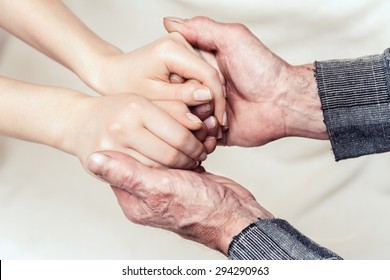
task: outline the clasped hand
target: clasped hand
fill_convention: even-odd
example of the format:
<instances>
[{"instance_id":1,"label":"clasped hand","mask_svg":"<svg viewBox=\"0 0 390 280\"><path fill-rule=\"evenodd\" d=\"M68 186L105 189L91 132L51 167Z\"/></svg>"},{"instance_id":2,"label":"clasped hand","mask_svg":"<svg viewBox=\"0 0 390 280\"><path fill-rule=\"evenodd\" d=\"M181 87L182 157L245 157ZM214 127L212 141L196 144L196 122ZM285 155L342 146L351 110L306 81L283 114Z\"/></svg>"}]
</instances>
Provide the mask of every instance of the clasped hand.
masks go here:
<instances>
[{"instance_id":1,"label":"clasped hand","mask_svg":"<svg viewBox=\"0 0 390 280\"><path fill-rule=\"evenodd\" d=\"M66 129L67 133L61 144L61 149L77 155L84 164L92 152L102 150L114 150L129 154L144 164L154 167L164 167L187 169L195 169L216 147L219 127L226 122L225 103L219 72L202 59L181 34L173 32L144 47L129 53L124 53L113 47L108 52L97 55L88 73L79 74L85 82L105 96L99 97L80 97L73 108ZM201 112L199 118L190 111ZM195 107L204 104L200 109Z\"/></svg>"},{"instance_id":2,"label":"clasped hand","mask_svg":"<svg viewBox=\"0 0 390 280\"><path fill-rule=\"evenodd\" d=\"M220 24L202 16L189 20L168 18L163 21L168 32L180 32L191 45L198 47L198 53L224 77L219 78L225 92L228 129L225 125L219 138L219 144L249 147L259 146L280 138L290 136L301 136L322 139L327 137L313 73L313 65L291 66L272 52L242 24ZM196 241L227 254L228 247L234 236L255 220L272 218L271 214L257 203L253 196L240 185L226 178L206 173L199 174L191 171L175 170L153 170L136 162L131 157L107 151L91 155L87 165L90 170L111 184L125 215L133 222L167 229L177 233L183 237ZM192 111L200 119L206 119L209 104L196 106ZM177 79L184 82L188 76L178 75ZM216 109L220 105L215 98Z\"/></svg>"}]
</instances>

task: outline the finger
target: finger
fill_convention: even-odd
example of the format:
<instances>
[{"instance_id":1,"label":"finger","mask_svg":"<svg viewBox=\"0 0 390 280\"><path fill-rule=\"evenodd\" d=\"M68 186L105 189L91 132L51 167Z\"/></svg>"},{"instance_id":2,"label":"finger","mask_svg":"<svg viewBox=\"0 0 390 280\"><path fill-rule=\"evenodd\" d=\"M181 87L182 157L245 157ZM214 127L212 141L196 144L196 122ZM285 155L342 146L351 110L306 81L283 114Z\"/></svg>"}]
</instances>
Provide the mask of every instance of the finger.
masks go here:
<instances>
[{"instance_id":1,"label":"finger","mask_svg":"<svg viewBox=\"0 0 390 280\"><path fill-rule=\"evenodd\" d=\"M146 156L133 149L125 149L123 150L117 150L127 154L141 163L152 168L167 168L158 162L146 157Z\"/></svg>"},{"instance_id":2,"label":"finger","mask_svg":"<svg viewBox=\"0 0 390 280\"><path fill-rule=\"evenodd\" d=\"M155 104L167 112L175 119L181 124L187 128L193 131L194 136L201 142L205 141L207 136L213 134L213 132L210 132L210 122L214 126L216 126L216 120L214 116L211 121L207 119L207 125L204 123L197 117L191 113L187 106L185 106L183 102L163 101L153 101L154 105ZM207 145L204 145L207 154L214 151L215 147L212 146L211 142L208 142Z\"/></svg>"},{"instance_id":3,"label":"finger","mask_svg":"<svg viewBox=\"0 0 390 280\"><path fill-rule=\"evenodd\" d=\"M164 140L167 144L181 152L196 161L203 161L205 156L203 144L186 128L178 122L167 113L162 110L156 106L154 106L143 116L145 128L153 134L159 138ZM141 145L140 141L135 141L137 145Z\"/></svg>"},{"instance_id":4,"label":"finger","mask_svg":"<svg viewBox=\"0 0 390 280\"><path fill-rule=\"evenodd\" d=\"M214 135L218 129L209 129L205 123L204 122L202 128L198 130L193 132L195 136L198 140L202 142L207 154L211 154L215 149L217 145L217 139ZM216 124L216 120L214 116L214 121Z\"/></svg>"},{"instance_id":5,"label":"finger","mask_svg":"<svg viewBox=\"0 0 390 280\"><path fill-rule=\"evenodd\" d=\"M170 55L166 62L166 66L170 73L174 73L186 79L193 79L197 80L210 89L211 95L214 100L216 105L215 114L221 125L227 125L227 121L225 111L226 101L224 97L222 82L219 78L219 74L217 70L199 57L199 56L190 52L184 47L179 45L175 45L176 48L173 51L174 54ZM207 93L201 93L201 97Z\"/></svg>"},{"instance_id":6,"label":"finger","mask_svg":"<svg viewBox=\"0 0 390 280\"><path fill-rule=\"evenodd\" d=\"M216 116L211 116L204 120L204 124L206 125L207 129L207 136L212 136L216 138L218 136L218 132L219 126L215 117Z\"/></svg>"},{"instance_id":7,"label":"finger","mask_svg":"<svg viewBox=\"0 0 390 280\"><path fill-rule=\"evenodd\" d=\"M206 153L209 154L215 150L216 146L216 141L215 137L209 136L208 135L208 130L206 124L203 123L202 128L198 130L193 132L194 136L200 141L203 142L203 143L205 150ZM213 139L211 138L214 138L214 142L212 141Z\"/></svg>"},{"instance_id":8,"label":"finger","mask_svg":"<svg viewBox=\"0 0 390 280\"><path fill-rule=\"evenodd\" d=\"M214 102L210 102L208 103L196 106L191 107L190 109L192 113L202 120L204 120L209 117L213 114L214 104Z\"/></svg>"},{"instance_id":9,"label":"finger","mask_svg":"<svg viewBox=\"0 0 390 280\"><path fill-rule=\"evenodd\" d=\"M224 27L228 25L216 22L210 18L204 17L197 17L190 19L183 20L183 19L172 17L166 17L163 22L165 29L169 32L178 32L183 35L188 42L192 45L206 51L218 51L218 47L219 37L226 34L225 32L230 32Z\"/></svg>"},{"instance_id":10,"label":"finger","mask_svg":"<svg viewBox=\"0 0 390 280\"><path fill-rule=\"evenodd\" d=\"M211 52L205 51L200 49L196 49L190 44L188 42L183 36L183 35L177 32L172 32L169 34L171 38L176 39L179 44L183 45L190 51L201 58L216 69L219 75L220 80L223 86L225 83L225 79L221 71L220 70L214 54ZM179 81L184 82L184 79L178 75L172 77L173 81L176 83ZM192 79L193 80L187 80L187 82L189 81L193 81L196 83L200 83L196 80Z\"/></svg>"},{"instance_id":11,"label":"finger","mask_svg":"<svg viewBox=\"0 0 390 280\"><path fill-rule=\"evenodd\" d=\"M199 81L192 79L186 80L180 76L174 73L169 76L171 84L185 84L183 83L190 84L194 84L199 85L200 83ZM194 103L198 102L204 103L203 100L208 101L206 100L211 99L211 96L206 95L202 97L203 96L199 96L199 93L193 92L193 95ZM172 97L169 99L174 100L180 100L184 101L188 105L196 106L200 106L204 104L199 105L195 104L190 104L189 105L190 101L187 102L183 99L181 92L173 92ZM152 98L155 100L160 99L161 101L161 96L160 98L156 97L158 98ZM191 96L190 98L186 98L191 101ZM197 88L193 89L197 91Z\"/></svg>"},{"instance_id":12,"label":"finger","mask_svg":"<svg viewBox=\"0 0 390 280\"><path fill-rule=\"evenodd\" d=\"M168 32L180 32L190 44L206 51L218 51L218 41L224 42L224 37L232 25L229 25L216 22L211 19L204 17L196 17L189 20L185 20L170 17L164 19L164 26ZM215 114L220 124L225 127L228 126L227 114L225 112L225 102L221 99L226 95L223 88L221 88L221 92L215 98L216 103ZM221 86L225 83L224 79L220 78ZM217 71L219 77L223 77L219 71ZM207 53L203 54L206 60ZM211 61L215 61L215 59L211 59ZM212 68L219 69L218 67Z\"/></svg>"},{"instance_id":13,"label":"finger","mask_svg":"<svg viewBox=\"0 0 390 280\"><path fill-rule=\"evenodd\" d=\"M169 81L170 79L170 83L175 84L181 84L185 82L185 79L174 73L172 73L171 75L170 73Z\"/></svg>"},{"instance_id":14,"label":"finger","mask_svg":"<svg viewBox=\"0 0 390 280\"><path fill-rule=\"evenodd\" d=\"M92 154L88 159L86 165L87 170L88 170L111 185L125 190L133 194L142 199L147 196L147 187L151 185L152 180L160 175L161 176L160 172L164 172L157 169L152 169L140 163L129 155L120 152L112 151L101 151Z\"/></svg>"},{"instance_id":15,"label":"finger","mask_svg":"<svg viewBox=\"0 0 390 280\"><path fill-rule=\"evenodd\" d=\"M194 136L200 141L202 142L206 139L207 135L207 126L203 123L202 122L202 127L200 129L193 132Z\"/></svg>"},{"instance_id":16,"label":"finger","mask_svg":"<svg viewBox=\"0 0 390 280\"><path fill-rule=\"evenodd\" d=\"M203 142L203 144L205 148L206 153L208 154L212 153L215 149L217 144L217 141L216 136L210 135L208 135L208 129L205 123L200 130L194 131L194 135L199 141Z\"/></svg>"},{"instance_id":17,"label":"finger","mask_svg":"<svg viewBox=\"0 0 390 280\"><path fill-rule=\"evenodd\" d=\"M185 39L183 35L178 32L169 32L168 37L178 43L179 45L183 45L188 51L196 55L198 55L198 53L189 42Z\"/></svg>"},{"instance_id":18,"label":"finger","mask_svg":"<svg viewBox=\"0 0 390 280\"><path fill-rule=\"evenodd\" d=\"M217 70L219 75L220 80L222 83L222 85L225 85L225 79L219 67L215 56L214 53L206 51L200 49L196 49L197 53L207 62ZM225 96L226 98L226 93Z\"/></svg>"},{"instance_id":19,"label":"finger","mask_svg":"<svg viewBox=\"0 0 390 280\"><path fill-rule=\"evenodd\" d=\"M137 151L142 154L146 157L163 165L171 168L190 169L194 168L198 165L198 161L202 161L205 155L199 155L197 161L187 155L177 148L171 145L155 135L149 130L145 128L145 130L138 132L136 137L129 139L129 147ZM198 141L201 146L200 150L203 151L204 149L203 145ZM191 133L187 130L189 135L190 135L196 139ZM178 147L182 147L183 145L178 144Z\"/></svg>"},{"instance_id":20,"label":"finger","mask_svg":"<svg viewBox=\"0 0 390 280\"><path fill-rule=\"evenodd\" d=\"M218 137L217 135L218 144L216 145L225 146L229 146L228 138L229 132L229 130L223 131L220 129L218 131Z\"/></svg>"},{"instance_id":21,"label":"finger","mask_svg":"<svg viewBox=\"0 0 390 280\"><path fill-rule=\"evenodd\" d=\"M204 123L206 125L207 129L207 136L203 142L204 145L207 153L208 154L212 153L216 148L217 144L217 138L218 134L219 126L214 116L211 116L205 120Z\"/></svg>"},{"instance_id":22,"label":"finger","mask_svg":"<svg viewBox=\"0 0 390 280\"><path fill-rule=\"evenodd\" d=\"M200 82L194 79L189 79L185 81L185 83L198 84L200 84Z\"/></svg>"},{"instance_id":23,"label":"finger","mask_svg":"<svg viewBox=\"0 0 390 280\"><path fill-rule=\"evenodd\" d=\"M152 102L162 109L167 112L182 125L188 129L192 130L195 137L201 142L202 142L206 139L208 132L207 126L197 117L191 113L188 107L184 103L176 101L154 101ZM208 153L207 151L213 149L208 146L204 146L206 153Z\"/></svg>"},{"instance_id":24,"label":"finger","mask_svg":"<svg viewBox=\"0 0 390 280\"><path fill-rule=\"evenodd\" d=\"M211 136L207 136L203 143L207 154L211 154L215 150L217 145L217 141L216 137Z\"/></svg>"},{"instance_id":25,"label":"finger","mask_svg":"<svg viewBox=\"0 0 390 280\"><path fill-rule=\"evenodd\" d=\"M186 128L192 130L199 130L202 126L202 121L195 115L191 113L189 108L182 102L178 101L152 101L153 105L154 104L166 112L174 119Z\"/></svg>"},{"instance_id":26,"label":"finger","mask_svg":"<svg viewBox=\"0 0 390 280\"><path fill-rule=\"evenodd\" d=\"M149 94L148 98L154 100L174 100L181 101L190 106L194 106L210 102L213 98L213 94L211 92L209 88L201 84L196 84L192 82L181 83L177 83L178 79L175 83L166 83L158 81L153 82L150 86L150 90L151 94ZM172 78L176 80L177 75ZM165 94L161 94L162 91Z\"/></svg>"},{"instance_id":27,"label":"finger","mask_svg":"<svg viewBox=\"0 0 390 280\"><path fill-rule=\"evenodd\" d=\"M223 95L226 99L227 93L226 95L225 79L218 65L218 63L214 54L214 53L206 51L200 49L196 49L191 45L190 45L184 37L180 33L176 32L173 32L169 34L172 35L179 35L178 42L185 46L189 50L201 58L213 67L217 71L222 85ZM189 83L200 84L200 82L194 79L190 79L186 80L182 77L176 74L171 74L170 79L171 83Z\"/></svg>"}]
</instances>

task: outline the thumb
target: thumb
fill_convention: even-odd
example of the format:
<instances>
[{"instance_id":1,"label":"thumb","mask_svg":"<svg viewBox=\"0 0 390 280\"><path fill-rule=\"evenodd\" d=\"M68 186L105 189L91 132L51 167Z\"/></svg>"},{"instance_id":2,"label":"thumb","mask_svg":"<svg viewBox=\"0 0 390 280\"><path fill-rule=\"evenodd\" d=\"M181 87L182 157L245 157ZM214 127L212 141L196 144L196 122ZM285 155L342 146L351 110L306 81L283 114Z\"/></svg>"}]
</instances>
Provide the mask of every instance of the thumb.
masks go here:
<instances>
[{"instance_id":1,"label":"thumb","mask_svg":"<svg viewBox=\"0 0 390 280\"><path fill-rule=\"evenodd\" d=\"M87 169L95 175L111 185L112 186L120 188L140 198L143 198L145 194L145 188L149 185L148 180L152 174L151 168L140 163L130 156L123 153L112 151L100 151L92 154L88 159L86 165Z\"/></svg>"},{"instance_id":2,"label":"thumb","mask_svg":"<svg viewBox=\"0 0 390 280\"><path fill-rule=\"evenodd\" d=\"M218 43L226 31L226 25L221 23L216 22L210 18L204 17L195 17L191 19L186 19L186 20L175 17L166 17L163 22L165 29L169 32L177 32L181 33L190 44L199 48L203 50L210 51L214 51L218 50Z\"/></svg>"},{"instance_id":3,"label":"thumb","mask_svg":"<svg viewBox=\"0 0 390 280\"><path fill-rule=\"evenodd\" d=\"M212 101L214 97L209 88L201 84L189 83L175 84L177 83L156 83L155 90L150 91L156 94L150 94L149 98L153 100L168 101L181 101L189 106L195 106L208 103ZM162 91L165 94L161 94Z\"/></svg>"}]
</instances>

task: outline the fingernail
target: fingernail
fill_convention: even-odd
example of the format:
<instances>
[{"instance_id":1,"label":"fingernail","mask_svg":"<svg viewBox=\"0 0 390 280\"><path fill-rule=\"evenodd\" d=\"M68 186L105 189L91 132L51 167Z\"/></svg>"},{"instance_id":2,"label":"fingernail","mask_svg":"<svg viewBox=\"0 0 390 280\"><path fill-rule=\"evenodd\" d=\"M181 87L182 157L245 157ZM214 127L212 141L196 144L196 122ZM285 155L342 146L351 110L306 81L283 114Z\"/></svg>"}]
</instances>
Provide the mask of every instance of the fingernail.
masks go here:
<instances>
[{"instance_id":1,"label":"fingernail","mask_svg":"<svg viewBox=\"0 0 390 280\"><path fill-rule=\"evenodd\" d=\"M204 142L214 140L216 140L216 137L212 136L207 136L205 140L204 141Z\"/></svg>"},{"instance_id":2,"label":"fingernail","mask_svg":"<svg viewBox=\"0 0 390 280\"><path fill-rule=\"evenodd\" d=\"M184 23L184 19L178 17L174 17L170 16L171 17L165 17L165 19L171 21L179 23Z\"/></svg>"},{"instance_id":3,"label":"fingernail","mask_svg":"<svg viewBox=\"0 0 390 280\"><path fill-rule=\"evenodd\" d=\"M204 122L207 128L210 129L214 128L216 125L216 121L214 117L210 117L208 118L204 121Z\"/></svg>"},{"instance_id":4,"label":"fingernail","mask_svg":"<svg viewBox=\"0 0 390 280\"><path fill-rule=\"evenodd\" d=\"M104 170L106 165L109 160L111 160L111 157L108 156L100 153L93 153L89 158L87 164L88 169L93 173L98 176L103 176Z\"/></svg>"},{"instance_id":5,"label":"fingernail","mask_svg":"<svg viewBox=\"0 0 390 280\"><path fill-rule=\"evenodd\" d=\"M227 98L226 85L223 85L223 90L224 98L226 99Z\"/></svg>"},{"instance_id":6,"label":"fingernail","mask_svg":"<svg viewBox=\"0 0 390 280\"><path fill-rule=\"evenodd\" d=\"M219 127L217 137L217 139L222 139L223 136L221 127Z\"/></svg>"},{"instance_id":7,"label":"fingernail","mask_svg":"<svg viewBox=\"0 0 390 280\"><path fill-rule=\"evenodd\" d=\"M207 154L208 153L204 152L200 155L199 160L199 161L203 161L207 159Z\"/></svg>"},{"instance_id":8,"label":"fingernail","mask_svg":"<svg viewBox=\"0 0 390 280\"><path fill-rule=\"evenodd\" d=\"M228 124L227 115L226 110L223 115L223 118L222 125L227 128L228 126Z\"/></svg>"},{"instance_id":9,"label":"fingernail","mask_svg":"<svg viewBox=\"0 0 390 280\"><path fill-rule=\"evenodd\" d=\"M209 89L207 88L199 88L201 89L197 89L193 92L194 100L199 101L207 101L212 99L212 97Z\"/></svg>"},{"instance_id":10,"label":"fingernail","mask_svg":"<svg viewBox=\"0 0 390 280\"><path fill-rule=\"evenodd\" d=\"M176 74L171 74L169 78L169 79L171 83L175 83L180 84L185 82L185 80L180 76Z\"/></svg>"},{"instance_id":11,"label":"fingernail","mask_svg":"<svg viewBox=\"0 0 390 280\"><path fill-rule=\"evenodd\" d=\"M188 118L189 119L193 122L197 123L201 122L199 123L203 122L195 115L191 113L186 113L186 115Z\"/></svg>"},{"instance_id":12,"label":"fingernail","mask_svg":"<svg viewBox=\"0 0 390 280\"><path fill-rule=\"evenodd\" d=\"M203 104L199 106L198 112L201 113L205 114L211 111L211 104L209 103L205 104Z\"/></svg>"}]
</instances>

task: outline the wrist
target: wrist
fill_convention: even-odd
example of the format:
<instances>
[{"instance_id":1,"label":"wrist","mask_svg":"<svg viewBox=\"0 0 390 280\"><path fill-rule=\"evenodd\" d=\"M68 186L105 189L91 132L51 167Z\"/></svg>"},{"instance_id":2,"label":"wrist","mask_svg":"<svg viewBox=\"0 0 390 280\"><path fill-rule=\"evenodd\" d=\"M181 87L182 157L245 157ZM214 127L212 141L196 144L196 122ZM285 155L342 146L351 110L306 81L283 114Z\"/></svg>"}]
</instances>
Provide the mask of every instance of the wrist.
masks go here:
<instances>
[{"instance_id":1,"label":"wrist","mask_svg":"<svg viewBox=\"0 0 390 280\"><path fill-rule=\"evenodd\" d=\"M108 82L106 81L111 78L106 74L111 72L106 68L110 66L110 61L114 57L120 55L124 55L122 51L116 47L107 43L97 49L89 52L87 56L83 57L80 63L79 63L72 69L75 74L79 76L81 80L91 88L97 92L103 95L110 94L109 89L107 87Z\"/></svg>"},{"instance_id":2,"label":"wrist","mask_svg":"<svg viewBox=\"0 0 390 280\"><path fill-rule=\"evenodd\" d=\"M304 64L306 65L294 66L287 66L281 74L281 82L282 88L280 89L283 95L283 102L280 104L283 117L284 117L284 130L285 136L293 136L317 139L328 139L328 135L326 129L320 99L318 93L317 83L314 72L314 66L311 64Z\"/></svg>"},{"instance_id":3,"label":"wrist","mask_svg":"<svg viewBox=\"0 0 390 280\"><path fill-rule=\"evenodd\" d=\"M68 140L67 128L72 126L73 111L83 94L68 89L44 86L23 82L5 78L0 78L1 97L0 100L0 119L6 121L0 122L0 134L18 139L50 146L67 152L64 143Z\"/></svg>"},{"instance_id":4,"label":"wrist","mask_svg":"<svg viewBox=\"0 0 390 280\"><path fill-rule=\"evenodd\" d=\"M77 148L83 146L84 139L79 139L78 136L82 133L84 128L81 127L81 123L87 111L85 104L87 104L86 100L92 99L92 97L82 93L71 91L65 94L68 95L64 99L61 108L59 112L61 116L58 121L58 125L53 136L49 145L57 149L70 154L77 156L79 156L77 152Z\"/></svg>"},{"instance_id":5,"label":"wrist","mask_svg":"<svg viewBox=\"0 0 390 280\"><path fill-rule=\"evenodd\" d=\"M238 211L232 212L224 226L220 231L221 236L218 243L217 247L223 254L227 256L230 245L234 238L239 235L242 231L250 225L260 220L269 219L274 218L272 214L257 204L252 207L250 203L242 207L242 211Z\"/></svg>"}]
</instances>

